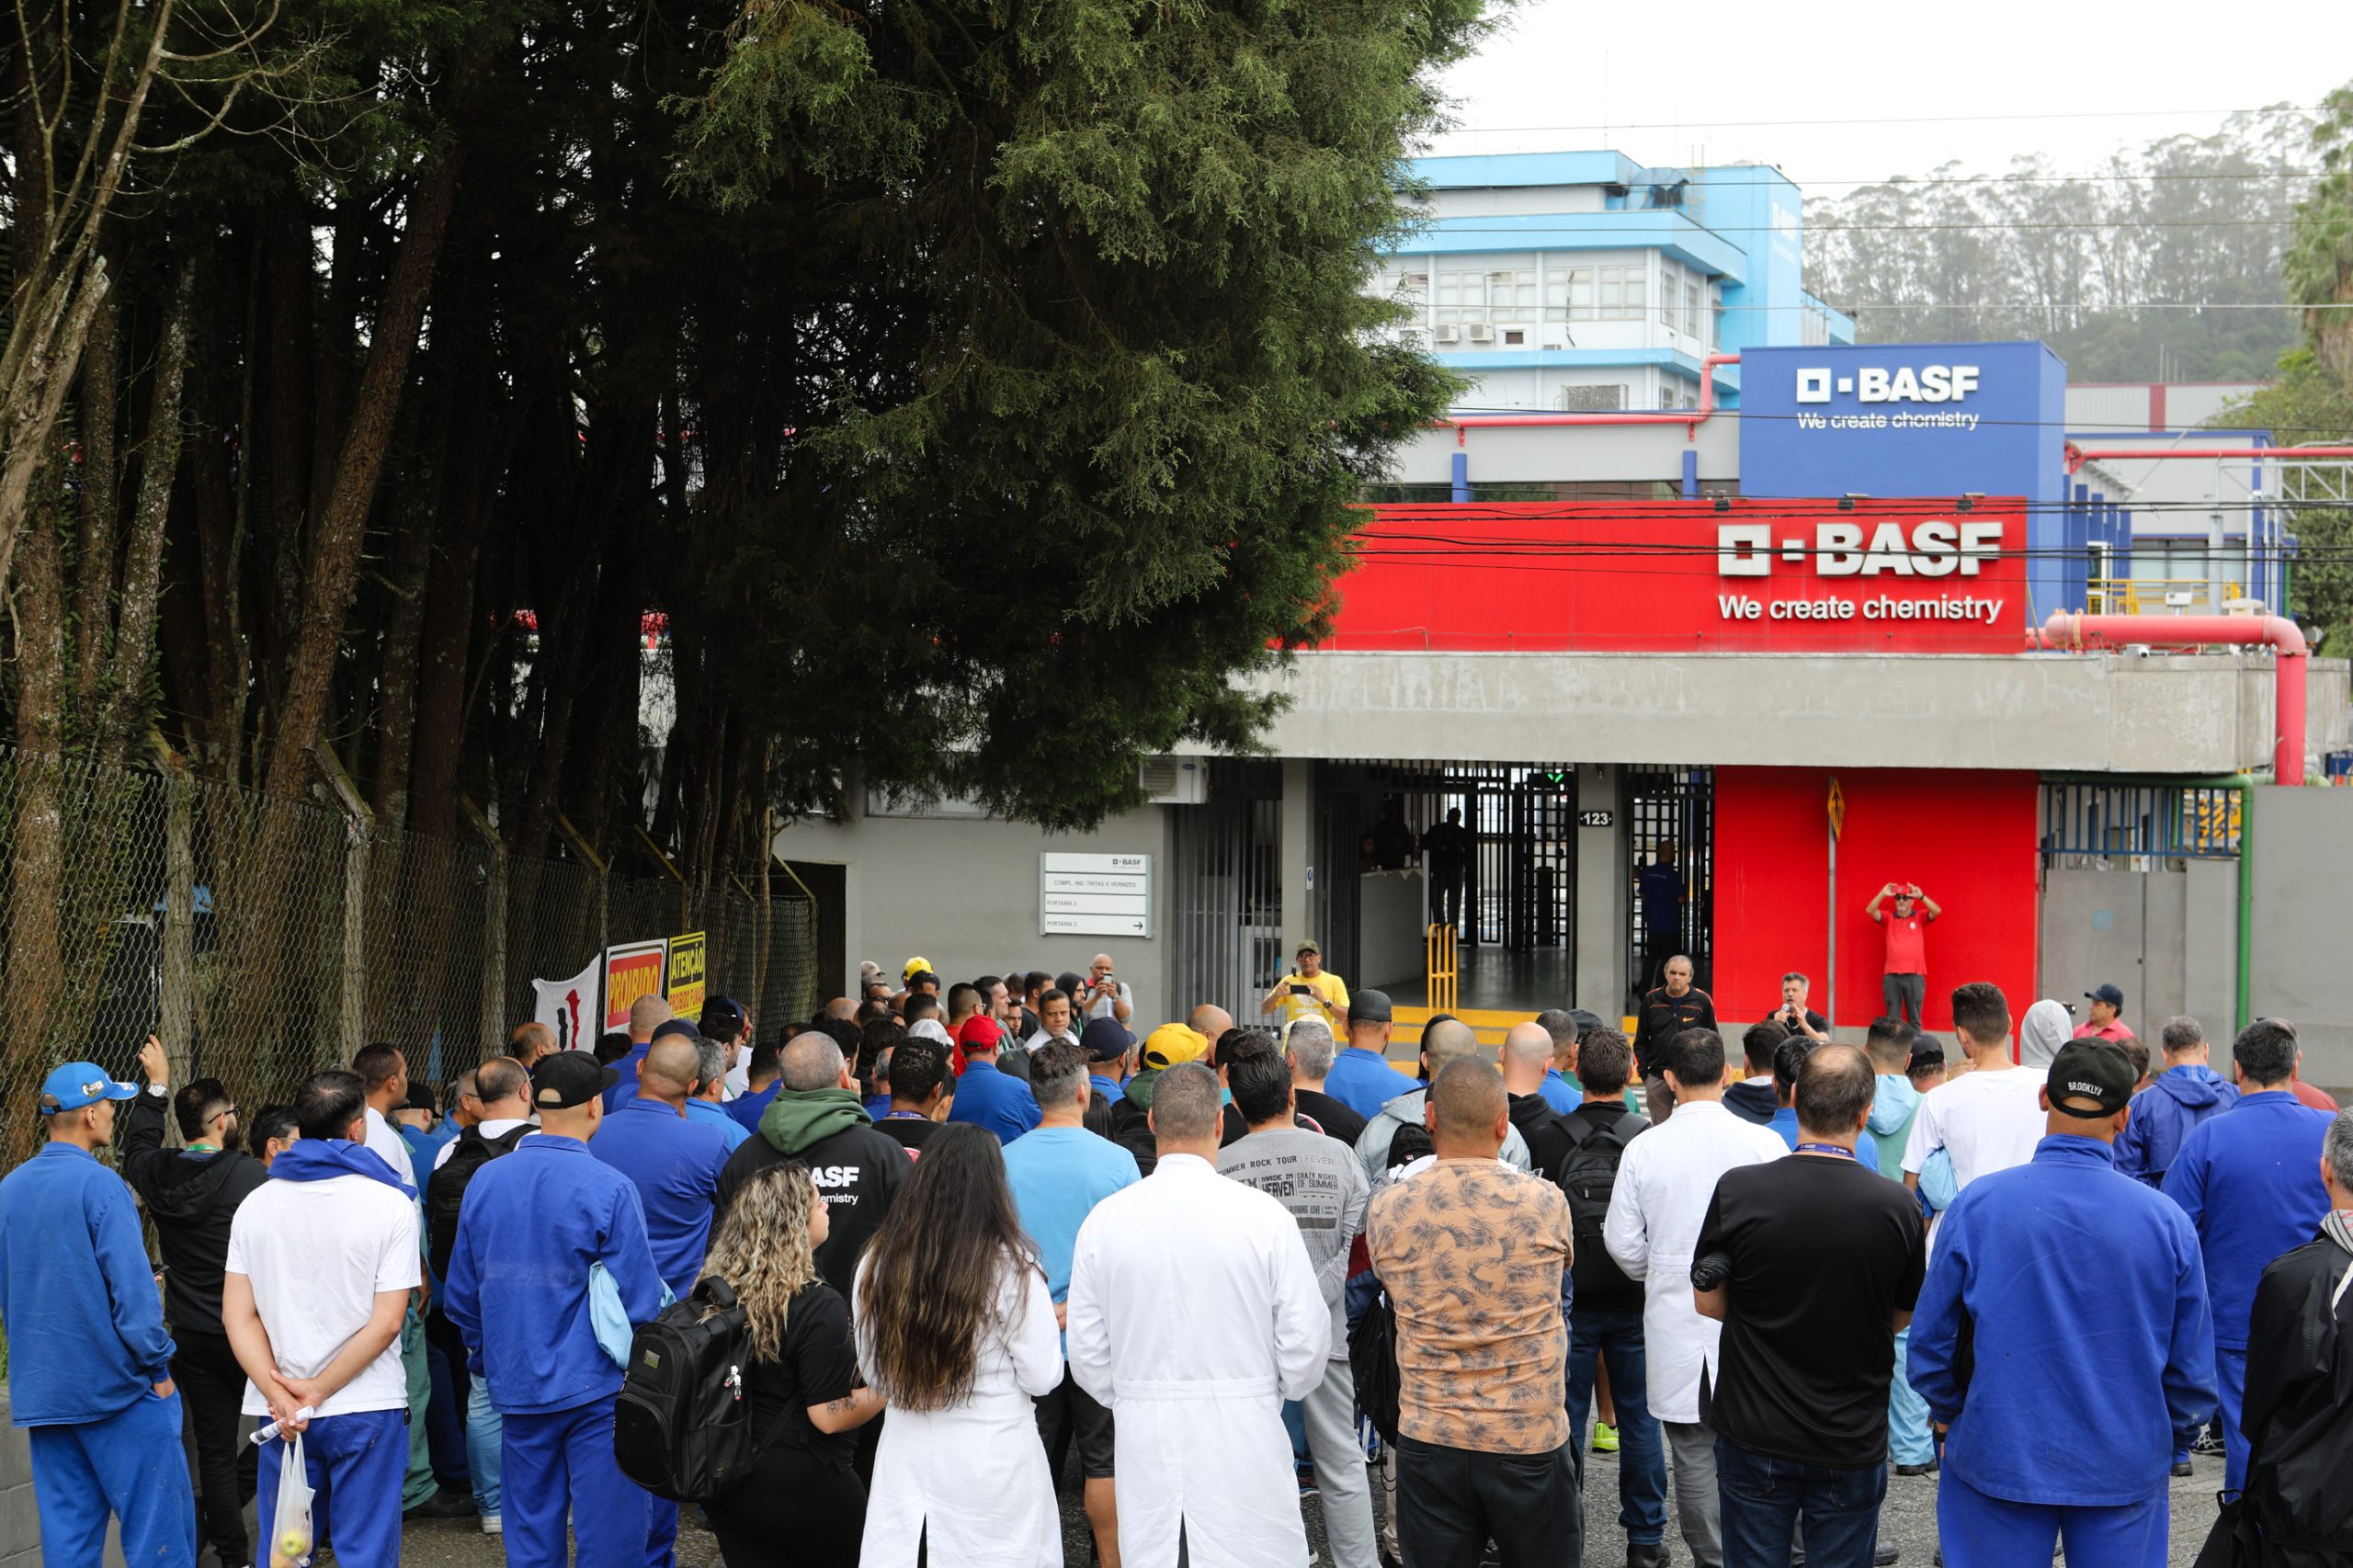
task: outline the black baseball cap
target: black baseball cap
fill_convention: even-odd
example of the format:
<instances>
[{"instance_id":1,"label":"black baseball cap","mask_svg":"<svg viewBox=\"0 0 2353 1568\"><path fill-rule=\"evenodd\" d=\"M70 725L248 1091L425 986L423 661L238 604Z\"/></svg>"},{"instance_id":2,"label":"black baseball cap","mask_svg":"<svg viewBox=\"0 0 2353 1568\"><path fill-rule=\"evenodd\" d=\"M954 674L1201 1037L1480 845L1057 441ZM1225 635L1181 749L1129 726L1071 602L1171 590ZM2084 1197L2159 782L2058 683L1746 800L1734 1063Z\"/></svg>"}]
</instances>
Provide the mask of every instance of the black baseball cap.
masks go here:
<instances>
[{"instance_id":1,"label":"black baseball cap","mask_svg":"<svg viewBox=\"0 0 2353 1568\"><path fill-rule=\"evenodd\" d=\"M1376 989L1365 989L1352 994L1347 1014L1347 1021L1391 1022L1394 1018L1392 999L1385 992Z\"/></svg>"},{"instance_id":2,"label":"black baseball cap","mask_svg":"<svg viewBox=\"0 0 2353 1568\"><path fill-rule=\"evenodd\" d=\"M701 1039L701 1030L694 1019L674 1018L665 1021L654 1028L650 1040L656 1041L674 1036L686 1038L690 1040Z\"/></svg>"},{"instance_id":3,"label":"black baseball cap","mask_svg":"<svg viewBox=\"0 0 2353 1568\"><path fill-rule=\"evenodd\" d=\"M744 1033L747 1021L747 1014L743 1005L733 997L721 996L709 999L701 1010L700 1022L704 1037L723 1041L733 1040Z\"/></svg>"},{"instance_id":4,"label":"black baseball cap","mask_svg":"<svg viewBox=\"0 0 2353 1568\"><path fill-rule=\"evenodd\" d=\"M1577 1039L1581 1041L1589 1034L1610 1026L1600 1016L1587 1009L1574 1008L1569 1010L1569 1017L1576 1031Z\"/></svg>"},{"instance_id":5,"label":"black baseball cap","mask_svg":"<svg viewBox=\"0 0 2353 1568\"><path fill-rule=\"evenodd\" d=\"M540 1110L560 1110L576 1108L600 1096L621 1081L619 1070L599 1065L591 1053L569 1050L552 1053L541 1059L530 1072L531 1105Z\"/></svg>"},{"instance_id":6,"label":"black baseball cap","mask_svg":"<svg viewBox=\"0 0 2353 1568\"><path fill-rule=\"evenodd\" d=\"M2120 1010L2126 999L2120 987L2112 983L2103 983L2085 994L2086 999L2102 1002Z\"/></svg>"},{"instance_id":7,"label":"black baseball cap","mask_svg":"<svg viewBox=\"0 0 2353 1568\"><path fill-rule=\"evenodd\" d=\"M2129 1105L2140 1076L2120 1046L2088 1037L2063 1045L2049 1069L2046 1088L2052 1108L2083 1119L2099 1119ZM2087 1108L2079 1102L2091 1100L2097 1108Z\"/></svg>"}]
</instances>

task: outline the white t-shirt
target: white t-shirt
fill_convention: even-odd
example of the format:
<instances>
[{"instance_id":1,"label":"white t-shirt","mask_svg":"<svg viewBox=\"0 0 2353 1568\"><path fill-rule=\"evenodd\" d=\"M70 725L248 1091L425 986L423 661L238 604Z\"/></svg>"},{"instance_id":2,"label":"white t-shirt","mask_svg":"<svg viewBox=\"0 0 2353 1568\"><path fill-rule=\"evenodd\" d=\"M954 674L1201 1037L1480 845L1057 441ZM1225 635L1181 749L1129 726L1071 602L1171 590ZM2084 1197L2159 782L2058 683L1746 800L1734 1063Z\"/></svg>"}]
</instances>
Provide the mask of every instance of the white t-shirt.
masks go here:
<instances>
[{"instance_id":1,"label":"white t-shirt","mask_svg":"<svg viewBox=\"0 0 2353 1568\"><path fill-rule=\"evenodd\" d=\"M517 1127L529 1124L529 1119L489 1119L478 1124L477 1131L486 1140L494 1140L504 1136ZM457 1142L455 1138L444 1142L436 1153L433 1168L437 1172L448 1163Z\"/></svg>"},{"instance_id":2,"label":"white t-shirt","mask_svg":"<svg viewBox=\"0 0 2353 1568\"><path fill-rule=\"evenodd\" d=\"M2016 1067L1991 1072L1971 1071L1931 1091L1921 1102L1909 1136L1903 1165L1904 1171L1917 1174L1935 1149L1945 1148L1952 1164L1958 1189L1963 1190L1979 1176L2029 1163L2046 1130L2047 1118L2037 1098L2044 1077L2029 1070Z\"/></svg>"},{"instance_id":3,"label":"white t-shirt","mask_svg":"<svg viewBox=\"0 0 2353 1568\"><path fill-rule=\"evenodd\" d=\"M415 1289L420 1282L418 1212L415 1205L384 1182L354 1174L318 1181L271 1180L264 1183L235 1210L224 1271L247 1277L280 1372L298 1379L317 1376L371 1316L377 1293ZM382 1352L316 1413L321 1417L407 1407L406 1380L397 1335ZM241 1405L245 1415L267 1415L267 1403L249 1381Z\"/></svg>"},{"instance_id":4,"label":"white t-shirt","mask_svg":"<svg viewBox=\"0 0 2353 1568\"><path fill-rule=\"evenodd\" d=\"M384 1159L404 1182L413 1187L418 1186L407 1145L396 1129L373 1106L365 1109L366 1146Z\"/></svg>"}]
</instances>

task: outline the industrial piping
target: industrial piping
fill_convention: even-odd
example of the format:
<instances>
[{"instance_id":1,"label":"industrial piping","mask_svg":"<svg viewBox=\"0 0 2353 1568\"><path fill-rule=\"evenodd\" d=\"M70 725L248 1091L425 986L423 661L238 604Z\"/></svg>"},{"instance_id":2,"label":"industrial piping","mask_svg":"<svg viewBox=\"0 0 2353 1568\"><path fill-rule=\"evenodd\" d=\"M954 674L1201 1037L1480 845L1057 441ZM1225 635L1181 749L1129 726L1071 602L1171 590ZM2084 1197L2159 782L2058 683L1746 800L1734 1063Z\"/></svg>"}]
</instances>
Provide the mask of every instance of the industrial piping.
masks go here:
<instances>
[{"instance_id":1,"label":"industrial piping","mask_svg":"<svg viewBox=\"0 0 2353 1568\"><path fill-rule=\"evenodd\" d=\"M2032 636L2037 647L2078 650L2139 645L2171 648L2217 644L2267 644L2275 650L2275 740L2273 778L2283 786L2304 784L2308 646L2296 624L2281 617L2222 615L2185 616L2097 615L2063 611L2052 614Z\"/></svg>"},{"instance_id":2,"label":"industrial piping","mask_svg":"<svg viewBox=\"0 0 2353 1568\"><path fill-rule=\"evenodd\" d=\"M1697 410L1675 412L1566 413L1449 415L1437 423L1456 428L1460 445L1466 428L1684 424L1687 427L1687 441L1695 440L1697 425L1707 420L1715 410L1713 371L1717 366L1740 363L1738 353L1721 353L1705 356L1700 369L1700 403Z\"/></svg>"},{"instance_id":3,"label":"industrial piping","mask_svg":"<svg viewBox=\"0 0 2353 1568\"><path fill-rule=\"evenodd\" d=\"M2077 472L2086 463L2096 460L2131 461L2173 460L2239 460L2277 462L2307 460L2353 460L2353 446L2185 448L2160 448L2143 449L2126 447L2085 448L2069 441L2065 446L2065 470L2070 474Z\"/></svg>"}]
</instances>

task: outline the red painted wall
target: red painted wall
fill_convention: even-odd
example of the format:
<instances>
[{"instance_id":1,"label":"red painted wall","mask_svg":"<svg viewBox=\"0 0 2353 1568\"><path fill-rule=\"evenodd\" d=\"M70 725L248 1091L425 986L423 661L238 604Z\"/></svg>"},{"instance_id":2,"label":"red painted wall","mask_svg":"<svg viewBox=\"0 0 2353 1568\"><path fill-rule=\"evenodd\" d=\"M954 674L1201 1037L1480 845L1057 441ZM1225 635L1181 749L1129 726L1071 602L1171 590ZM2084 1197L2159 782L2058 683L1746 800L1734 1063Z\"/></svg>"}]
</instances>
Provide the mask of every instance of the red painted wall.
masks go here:
<instances>
[{"instance_id":1,"label":"red painted wall","mask_svg":"<svg viewBox=\"0 0 2353 1568\"><path fill-rule=\"evenodd\" d=\"M1883 932L1862 913L1867 897L1886 881L1916 881L1945 911L1928 929L1926 1021L1951 1051L1949 991L1962 983L1989 980L2003 987L2016 1019L2034 999L2039 945L2039 787L2031 772L1886 770L1837 770L1847 805L1836 902L1838 967L1837 1027L1859 1028L1882 1012ZM1715 771L1713 995L1720 1018L1745 1024L1779 1005L1780 974L1794 969L1813 976L1813 1006L1826 1010L1827 798L1831 769L1723 767Z\"/></svg>"}]
</instances>

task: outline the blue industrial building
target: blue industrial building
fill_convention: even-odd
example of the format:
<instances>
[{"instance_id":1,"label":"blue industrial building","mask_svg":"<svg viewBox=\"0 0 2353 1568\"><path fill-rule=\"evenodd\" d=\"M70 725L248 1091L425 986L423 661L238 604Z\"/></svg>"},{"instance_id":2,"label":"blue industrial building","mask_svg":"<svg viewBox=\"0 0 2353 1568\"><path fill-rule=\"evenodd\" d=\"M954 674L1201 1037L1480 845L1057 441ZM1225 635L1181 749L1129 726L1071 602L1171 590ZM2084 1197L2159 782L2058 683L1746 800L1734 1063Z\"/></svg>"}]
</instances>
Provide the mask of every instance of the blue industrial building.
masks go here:
<instances>
[{"instance_id":1,"label":"blue industrial building","mask_svg":"<svg viewBox=\"0 0 2353 1568\"><path fill-rule=\"evenodd\" d=\"M1475 378L1461 412L1599 412L1698 408L1702 373L1712 375L1717 406L1739 406L1740 371L1707 359L1752 348L1852 344L1853 322L1802 289L1802 196L1774 168L1748 164L1687 169L1646 167L1614 151L1423 158L1411 170L1423 189L1424 223L1385 261L1376 287L1415 314L1403 330L1449 366Z\"/></svg>"}]
</instances>

